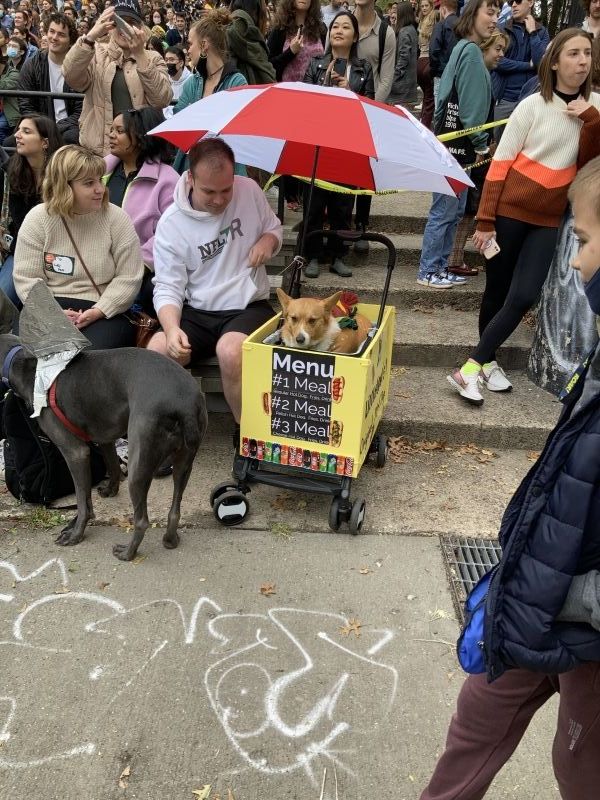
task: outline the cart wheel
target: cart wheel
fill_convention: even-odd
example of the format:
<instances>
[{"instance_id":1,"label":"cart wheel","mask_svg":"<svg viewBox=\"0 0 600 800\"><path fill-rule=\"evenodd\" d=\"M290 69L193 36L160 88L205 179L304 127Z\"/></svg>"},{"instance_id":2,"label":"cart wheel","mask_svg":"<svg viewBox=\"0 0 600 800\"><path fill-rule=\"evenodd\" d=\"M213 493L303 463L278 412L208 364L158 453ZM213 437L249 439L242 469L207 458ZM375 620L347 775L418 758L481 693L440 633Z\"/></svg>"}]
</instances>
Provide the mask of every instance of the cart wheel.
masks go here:
<instances>
[{"instance_id":1,"label":"cart wheel","mask_svg":"<svg viewBox=\"0 0 600 800\"><path fill-rule=\"evenodd\" d=\"M216 499L213 505L213 511L216 519L222 524L226 526L233 526L241 523L246 517L249 511L250 507L249 501L242 492L235 490L231 490L220 494Z\"/></svg>"},{"instance_id":2,"label":"cart wheel","mask_svg":"<svg viewBox=\"0 0 600 800\"><path fill-rule=\"evenodd\" d=\"M329 520L328 520L330 529L336 532L339 530L341 524L340 509L340 503L338 497L334 496L331 503L329 514Z\"/></svg>"},{"instance_id":3,"label":"cart wheel","mask_svg":"<svg viewBox=\"0 0 600 800\"><path fill-rule=\"evenodd\" d=\"M354 535L358 534L361 530L364 521L366 510L366 503L364 498L358 498L353 502L348 525L351 533Z\"/></svg>"},{"instance_id":4,"label":"cart wheel","mask_svg":"<svg viewBox=\"0 0 600 800\"><path fill-rule=\"evenodd\" d=\"M378 434L376 441L376 468L383 468L386 462L387 458L388 445L387 444L387 437L383 434Z\"/></svg>"},{"instance_id":5,"label":"cart wheel","mask_svg":"<svg viewBox=\"0 0 600 800\"><path fill-rule=\"evenodd\" d=\"M238 489L237 485L231 481L227 481L220 483L213 488L210 494L209 502L211 507L214 505L215 500L226 492L232 491L236 491Z\"/></svg>"}]
</instances>

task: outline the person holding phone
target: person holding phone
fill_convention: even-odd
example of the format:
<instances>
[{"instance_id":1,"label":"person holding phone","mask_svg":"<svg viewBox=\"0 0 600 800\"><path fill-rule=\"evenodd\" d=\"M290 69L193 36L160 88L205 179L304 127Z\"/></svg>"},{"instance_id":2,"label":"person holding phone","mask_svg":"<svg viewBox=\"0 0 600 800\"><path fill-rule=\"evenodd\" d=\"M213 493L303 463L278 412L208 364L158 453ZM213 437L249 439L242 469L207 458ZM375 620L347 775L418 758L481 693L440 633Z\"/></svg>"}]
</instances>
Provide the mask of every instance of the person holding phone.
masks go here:
<instances>
[{"instance_id":1,"label":"person holding phone","mask_svg":"<svg viewBox=\"0 0 600 800\"><path fill-rule=\"evenodd\" d=\"M486 284L479 315L480 340L467 362L447 377L451 385L468 403L482 406L484 399L479 388L483 385L492 392L509 392L513 386L496 360L496 352L515 330L525 314L538 300L555 252L559 226L567 204L568 187L580 168L600 153L600 95L591 92L592 46L589 36L576 27L560 31L551 43L540 65L539 74L540 92L521 100L510 117L487 174L477 214L477 227L472 241L484 256L490 249L497 253L487 261Z\"/></svg>"},{"instance_id":2,"label":"person holding phone","mask_svg":"<svg viewBox=\"0 0 600 800\"><path fill-rule=\"evenodd\" d=\"M320 58L324 53L324 48L327 31L321 19L321 8L319 0L280 0L272 28L267 40L269 59L275 69L277 81L302 81L312 58ZM300 204L300 182L290 176L283 176L283 186L287 205L290 210L298 211Z\"/></svg>"},{"instance_id":3,"label":"person holding phone","mask_svg":"<svg viewBox=\"0 0 600 800\"><path fill-rule=\"evenodd\" d=\"M67 54L63 63L64 80L76 91L85 93L80 122L80 142L100 155L109 153L109 135L114 116L132 108L137 109L147 105L162 108L170 103L173 93L165 61L157 52L145 49L146 34L137 0L116 0L116 4L105 9L87 35L80 38ZM106 35L111 35L107 43L99 43Z\"/></svg>"},{"instance_id":4,"label":"person holding phone","mask_svg":"<svg viewBox=\"0 0 600 800\"><path fill-rule=\"evenodd\" d=\"M371 99L375 97L373 72L369 61L358 58L357 51L359 28L356 17L347 11L341 11L334 19L329 28L329 46L323 57L311 59L303 82L347 89ZM303 222L309 231L322 229L326 211L331 230L350 230L354 195L325 191L314 186L310 208L307 215L308 187L304 191L304 204L305 214ZM331 260L330 271L344 277L352 277L352 270L343 263L344 245L341 240L331 237L328 241L326 254ZM322 243L315 238L307 242L305 255L309 262L305 270L305 277L314 278L319 276L319 261L323 248ZM353 176L347 175L350 182Z\"/></svg>"}]
</instances>

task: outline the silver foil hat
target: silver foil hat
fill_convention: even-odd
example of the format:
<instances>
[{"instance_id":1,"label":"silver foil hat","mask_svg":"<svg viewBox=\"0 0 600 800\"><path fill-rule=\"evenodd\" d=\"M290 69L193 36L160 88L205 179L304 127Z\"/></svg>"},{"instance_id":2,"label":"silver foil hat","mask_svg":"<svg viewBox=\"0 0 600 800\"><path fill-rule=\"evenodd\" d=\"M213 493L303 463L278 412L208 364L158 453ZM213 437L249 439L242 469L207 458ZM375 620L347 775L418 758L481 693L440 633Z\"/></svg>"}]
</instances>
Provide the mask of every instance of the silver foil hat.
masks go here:
<instances>
[{"instance_id":1,"label":"silver foil hat","mask_svg":"<svg viewBox=\"0 0 600 800\"><path fill-rule=\"evenodd\" d=\"M45 282L41 280L34 284L25 302L19 320L19 336L23 343L37 358L47 356L65 351L74 351L79 352L87 347L91 346L91 342L69 321ZM0 305L0 316L2 313L2 305Z\"/></svg>"}]
</instances>

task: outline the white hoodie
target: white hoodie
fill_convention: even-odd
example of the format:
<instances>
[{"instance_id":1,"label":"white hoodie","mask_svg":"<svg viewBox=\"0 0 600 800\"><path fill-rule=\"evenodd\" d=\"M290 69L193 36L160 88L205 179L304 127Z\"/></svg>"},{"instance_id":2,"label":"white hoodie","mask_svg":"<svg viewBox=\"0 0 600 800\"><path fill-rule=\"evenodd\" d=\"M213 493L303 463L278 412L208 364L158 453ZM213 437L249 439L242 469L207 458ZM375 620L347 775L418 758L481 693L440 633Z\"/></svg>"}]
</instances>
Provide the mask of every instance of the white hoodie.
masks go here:
<instances>
[{"instance_id":1,"label":"white hoodie","mask_svg":"<svg viewBox=\"0 0 600 800\"><path fill-rule=\"evenodd\" d=\"M249 251L263 234L271 232L280 242L274 253L279 252L282 241L282 226L258 185L247 177L235 176L232 199L222 214L218 215L194 210L190 204L186 172L178 181L174 195L174 202L161 216L156 229L154 244L154 305L157 312L165 305L173 305L181 308L184 303L202 311L222 311L245 308L252 302L269 298L270 286L265 267L252 268L248 266Z\"/></svg>"}]
</instances>

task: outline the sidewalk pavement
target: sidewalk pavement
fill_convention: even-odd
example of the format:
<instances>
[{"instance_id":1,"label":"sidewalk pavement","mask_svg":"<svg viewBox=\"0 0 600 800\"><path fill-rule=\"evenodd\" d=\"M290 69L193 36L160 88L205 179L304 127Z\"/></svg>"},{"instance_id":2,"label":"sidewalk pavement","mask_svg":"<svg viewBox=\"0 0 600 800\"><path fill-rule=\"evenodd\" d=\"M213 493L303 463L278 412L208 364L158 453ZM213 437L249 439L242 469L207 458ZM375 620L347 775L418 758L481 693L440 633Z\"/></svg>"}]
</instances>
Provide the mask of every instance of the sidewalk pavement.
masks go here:
<instances>
[{"instance_id":1,"label":"sidewalk pavement","mask_svg":"<svg viewBox=\"0 0 600 800\"><path fill-rule=\"evenodd\" d=\"M0 534L3 567L0 571L0 611L2 682L0 705L0 796L12 800L117 800L193 800L195 790L211 785L210 800L335 800L417 800L443 745L446 728L463 678L453 654L457 628L436 538L374 535L369 537L308 533L293 522L290 538L262 531L204 528L185 531L179 550L165 551L155 530L149 531L141 559L127 565L112 558L110 546L128 533L118 528L93 528L84 544L63 550L52 544L55 531L18 529ZM488 793L489 800L550 800L557 797L549 761L555 703L539 714L517 754Z\"/></svg>"},{"instance_id":2,"label":"sidewalk pavement","mask_svg":"<svg viewBox=\"0 0 600 800\"><path fill-rule=\"evenodd\" d=\"M231 419L210 415L211 430L201 450L184 502L185 528L179 549L167 552L160 542L171 488L170 478L153 483L150 527L134 563L120 563L111 554L112 545L129 535L129 502L124 484L119 498L95 503L99 524L89 527L86 540L74 548L59 548L53 542L60 513L16 504L3 495L0 529L0 665L0 797L15 800L117 800L194 800L193 791L211 784L210 800L319 800L325 767L326 785L322 800L337 800L417 800L437 758L462 680L453 649L458 629L437 536L441 532L493 535L506 500L530 464L524 453L415 447L396 442L399 465L389 461L383 472L365 466L353 492L368 497L366 536L327 533L327 500L258 485L251 493L252 512L243 528L217 528L206 499L212 486L229 475ZM489 800L552 800L558 796L549 764L555 702L536 720L518 752L489 792Z\"/></svg>"}]
</instances>

